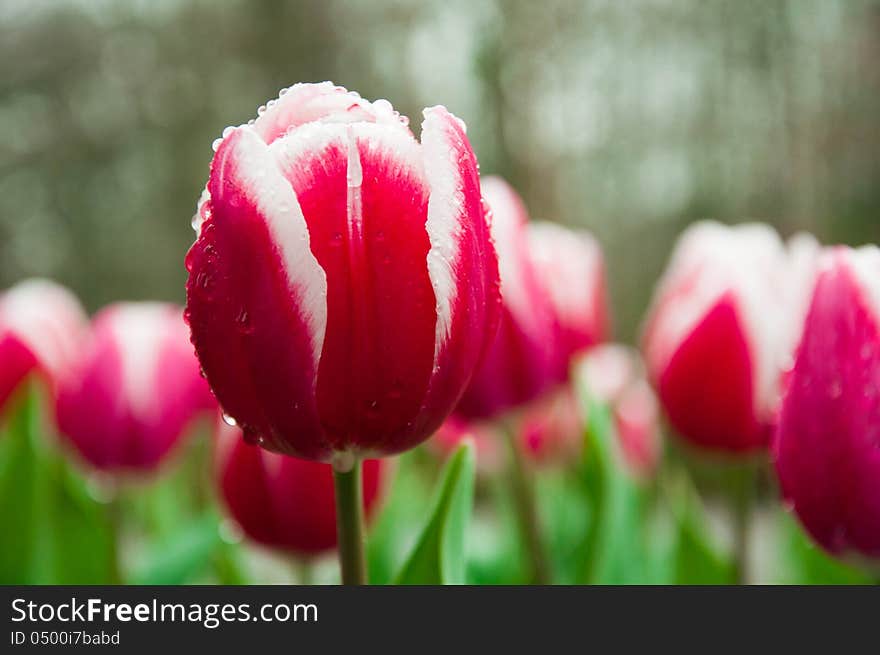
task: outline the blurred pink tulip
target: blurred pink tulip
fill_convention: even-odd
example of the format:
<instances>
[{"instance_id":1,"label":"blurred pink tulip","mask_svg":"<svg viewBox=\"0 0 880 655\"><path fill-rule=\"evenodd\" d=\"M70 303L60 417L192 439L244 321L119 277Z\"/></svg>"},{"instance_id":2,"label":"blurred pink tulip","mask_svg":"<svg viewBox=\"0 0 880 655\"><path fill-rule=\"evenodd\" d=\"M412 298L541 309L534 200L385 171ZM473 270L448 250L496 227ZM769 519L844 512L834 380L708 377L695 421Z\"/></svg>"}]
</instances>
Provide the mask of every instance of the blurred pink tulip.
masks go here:
<instances>
[{"instance_id":1,"label":"blurred pink tulip","mask_svg":"<svg viewBox=\"0 0 880 655\"><path fill-rule=\"evenodd\" d=\"M542 287L549 298L558 331L555 344L559 352L559 380L568 380L571 360L573 356L603 341L608 337L610 320L605 280L604 260L599 245L588 232L575 231L554 223L536 222L528 225L529 250Z\"/></svg>"},{"instance_id":2,"label":"blurred pink tulip","mask_svg":"<svg viewBox=\"0 0 880 655\"><path fill-rule=\"evenodd\" d=\"M57 418L59 429L92 466L106 472L153 470L178 441L195 417L217 409L206 382L201 378L180 307L161 303L121 303L107 307L94 318L90 335L73 364L62 377L57 402Z\"/></svg>"},{"instance_id":3,"label":"blurred pink tulip","mask_svg":"<svg viewBox=\"0 0 880 655\"><path fill-rule=\"evenodd\" d=\"M22 282L0 295L0 413L12 393L32 371L41 376L54 390L59 373L65 369L74 357L87 328L88 320L77 299L67 289L47 280L34 279Z\"/></svg>"},{"instance_id":4,"label":"blurred pink tulip","mask_svg":"<svg viewBox=\"0 0 880 655\"><path fill-rule=\"evenodd\" d=\"M669 421L682 437L701 448L732 453L744 453L767 447L778 406L782 370L791 357L818 245L810 237L800 236L787 250L772 228L759 224L728 226L705 221L689 228L682 236L656 292L642 341L650 375Z\"/></svg>"},{"instance_id":5,"label":"blurred pink tulip","mask_svg":"<svg viewBox=\"0 0 880 655\"><path fill-rule=\"evenodd\" d=\"M592 398L608 406L611 411L623 460L632 474L641 479L652 477L659 464L662 453L662 444L658 403L653 391L647 382L642 362L638 352L631 348L617 344L606 344L593 349L582 361L583 382Z\"/></svg>"},{"instance_id":6,"label":"blurred pink tulip","mask_svg":"<svg viewBox=\"0 0 880 655\"><path fill-rule=\"evenodd\" d=\"M487 177L482 180L483 198L492 211L491 231L498 253L501 290L503 305L501 320L495 339L473 377L456 409L456 414L469 421L494 417L505 411L527 404L552 388L558 381L558 354L556 350L557 335L552 306L531 257L526 233L528 216L522 200L508 184L499 178Z\"/></svg>"},{"instance_id":7,"label":"blurred pink tulip","mask_svg":"<svg viewBox=\"0 0 880 655\"><path fill-rule=\"evenodd\" d=\"M808 531L826 550L838 555L850 553L880 559L880 250L872 246L855 250L839 246L823 255L793 369L788 378L773 450L782 492Z\"/></svg>"}]
</instances>

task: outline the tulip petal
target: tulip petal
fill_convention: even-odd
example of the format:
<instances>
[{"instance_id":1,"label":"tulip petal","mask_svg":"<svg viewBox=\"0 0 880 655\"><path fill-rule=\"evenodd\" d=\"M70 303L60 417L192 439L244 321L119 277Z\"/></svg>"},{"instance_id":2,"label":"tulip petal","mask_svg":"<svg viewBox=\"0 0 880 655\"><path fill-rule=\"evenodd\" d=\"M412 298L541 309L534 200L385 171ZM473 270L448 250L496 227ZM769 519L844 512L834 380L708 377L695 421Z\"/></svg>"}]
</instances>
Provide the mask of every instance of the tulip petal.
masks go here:
<instances>
[{"instance_id":1,"label":"tulip petal","mask_svg":"<svg viewBox=\"0 0 880 655\"><path fill-rule=\"evenodd\" d=\"M322 423L336 450L359 450L362 443L392 451L396 442L405 436L421 407L434 365L436 302L426 262L430 245L425 225L428 212L428 189L423 176L420 145L403 130L367 123L349 125L312 123L273 144L282 169L296 193L309 228L311 248L327 276L328 328L318 371L317 398Z\"/></svg>"},{"instance_id":2,"label":"tulip petal","mask_svg":"<svg viewBox=\"0 0 880 655\"><path fill-rule=\"evenodd\" d=\"M732 294L724 295L691 331L670 358L658 381L658 392L671 423L678 431L700 446L731 451L745 451L767 445L767 429L756 419L753 406L753 365L752 354L740 318L740 313Z\"/></svg>"},{"instance_id":3,"label":"tulip petal","mask_svg":"<svg viewBox=\"0 0 880 655\"><path fill-rule=\"evenodd\" d=\"M422 136L426 174L431 191L428 212L427 228L431 243L428 267L437 300L436 344L434 375L424 404L423 423L413 427L432 433L457 403L468 380L494 340L501 312L500 284L497 257L491 237L488 211L482 202L477 161L465 134L463 124L443 107L425 109Z\"/></svg>"},{"instance_id":4,"label":"tulip petal","mask_svg":"<svg viewBox=\"0 0 880 655\"><path fill-rule=\"evenodd\" d=\"M877 292L880 275L880 251L871 248L858 252L839 249L819 276L782 408L774 452L782 490L813 537L832 553L842 554L853 549L871 557L880 557L880 310L880 297Z\"/></svg>"},{"instance_id":5,"label":"tulip petal","mask_svg":"<svg viewBox=\"0 0 880 655\"><path fill-rule=\"evenodd\" d=\"M200 361L224 410L253 438L262 440L267 448L314 459L328 458L332 450L317 419L314 381L327 323L326 276L309 249L309 234L297 199L267 145L248 127L235 130L222 143L213 162L209 186L211 211L186 259L190 275L187 286L189 324Z\"/></svg>"}]
</instances>

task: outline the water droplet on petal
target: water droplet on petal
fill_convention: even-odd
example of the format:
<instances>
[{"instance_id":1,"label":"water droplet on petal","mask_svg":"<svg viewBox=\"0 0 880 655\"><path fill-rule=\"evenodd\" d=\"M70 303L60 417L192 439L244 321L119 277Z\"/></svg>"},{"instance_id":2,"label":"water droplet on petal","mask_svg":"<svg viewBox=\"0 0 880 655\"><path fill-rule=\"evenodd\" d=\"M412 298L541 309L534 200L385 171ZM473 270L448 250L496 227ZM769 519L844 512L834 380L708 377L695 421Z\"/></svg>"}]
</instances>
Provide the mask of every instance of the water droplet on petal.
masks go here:
<instances>
[{"instance_id":1,"label":"water droplet on petal","mask_svg":"<svg viewBox=\"0 0 880 655\"><path fill-rule=\"evenodd\" d=\"M236 427L237 423L236 419L230 415L224 412L222 415L222 419L224 423L232 427Z\"/></svg>"}]
</instances>

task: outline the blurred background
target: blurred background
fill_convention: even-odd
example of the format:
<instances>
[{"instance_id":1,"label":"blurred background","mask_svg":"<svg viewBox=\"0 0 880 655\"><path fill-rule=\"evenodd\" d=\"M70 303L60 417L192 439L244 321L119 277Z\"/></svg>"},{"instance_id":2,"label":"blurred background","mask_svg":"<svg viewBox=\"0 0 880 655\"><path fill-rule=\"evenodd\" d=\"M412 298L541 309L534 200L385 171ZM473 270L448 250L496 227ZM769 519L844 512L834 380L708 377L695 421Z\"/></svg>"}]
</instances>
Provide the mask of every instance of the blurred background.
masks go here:
<instances>
[{"instance_id":1,"label":"blurred background","mask_svg":"<svg viewBox=\"0 0 880 655\"><path fill-rule=\"evenodd\" d=\"M618 339L631 340L674 239L687 222L708 216L731 222L753 217L774 223L785 235L806 228L823 240L856 244L880 238L880 2L865 0L791 0L723 2L719 0L562 1L496 0L299 0L1 0L0 5L0 289L28 275L51 276L70 286L92 310L112 300L154 298L183 302L184 254L194 238L189 222L207 176L212 142L226 125L246 122L262 103L293 82L331 80L371 98L386 97L417 126L423 106L443 103L466 121L484 173L501 174L522 192L533 215L594 230L606 251Z\"/></svg>"}]
</instances>

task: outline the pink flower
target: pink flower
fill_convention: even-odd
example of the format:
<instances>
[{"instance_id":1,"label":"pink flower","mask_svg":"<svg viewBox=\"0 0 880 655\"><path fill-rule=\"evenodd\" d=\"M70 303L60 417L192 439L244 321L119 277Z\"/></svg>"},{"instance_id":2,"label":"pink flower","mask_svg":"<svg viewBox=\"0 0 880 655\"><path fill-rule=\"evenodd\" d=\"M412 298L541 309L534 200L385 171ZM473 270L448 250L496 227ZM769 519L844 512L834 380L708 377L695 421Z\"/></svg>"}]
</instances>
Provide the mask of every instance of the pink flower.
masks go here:
<instances>
[{"instance_id":1,"label":"pink flower","mask_svg":"<svg viewBox=\"0 0 880 655\"><path fill-rule=\"evenodd\" d=\"M810 237L799 237L787 251L773 229L756 223L731 227L705 221L689 228L678 243L668 269L659 284L647 322L643 344L649 373L669 420L681 436L700 447L727 452L750 452L767 446L779 400L781 370L792 353L803 302L804 277L810 274L817 247Z\"/></svg>"},{"instance_id":2,"label":"pink flower","mask_svg":"<svg viewBox=\"0 0 880 655\"><path fill-rule=\"evenodd\" d=\"M0 295L0 412L11 395L29 373L33 372L41 376L54 389L59 374L71 361L85 332L88 319L76 298L64 288L50 281L35 279L22 282Z\"/></svg>"},{"instance_id":3,"label":"pink flower","mask_svg":"<svg viewBox=\"0 0 880 655\"><path fill-rule=\"evenodd\" d=\"M477 163L461 122L440 106L425 110L421 145L387 101L368 102L329 83L295 85L261 112L254 123L227 129L217 146L209 181L194 224L199 235L188 255L188 319L199 360L221 404L250 438L268 449L312 460L329 461L335 456L383 456L410 449L434 432L454 407L493 334L499 309L497 261L480 195Z\"/></svg>"},{"instance_id":4,"label":"pink flower","mask_svg":"<svg viewBox=\"0 0 880 655\"><path fill-rule=\"evenodd\" d=\"M645 377L644 368L638 353L631 348L617 344L606 344L593 349L583 360L582 365L584 383L593 399L608 406L612 415L622 457L629 471L637 478L649 478L655 473L662 454L662 445L658 402Z\"/></svg>"},{"instance_id":5,"label":"pink flower","mask_svg":"<svg viewBox=\"0 0 880 655\"><path fill-rule=\"evenodd\" d=\"M788 379L773 450L782 491L811 535L827 550L837 555L852 552L875 558L880 557L880 250L874 246L857 249L838 247L824 254L794 364Z\"/></svg>"},{"instance_id":6,"label":"pink flower","mask_svg":"<svg viewBox=\"0 0 880 655\"><path fill-rule=\"evenodd\" d=\"M518 442L520 447L530 461L540 465L563 464L569 462L579 453L583 438L584 426L584 418L572 389L568 386L564 386L530 404L515 421L518 432Z\"/></svg>"},{"instance_id":7,"label":"pink flower","mask_svg":"<svg viewBox=\"0 0 880 655\"><path fill-rule=\"evenodd\" d=\"M547 222L538 222L528 225L528 238L531 257L543 288L550 301L558 332L556 344L559 350L560 380L568 380L571 357L607 339L610 323L605 278L604 262L600 246L588 232L571 230L560 225Z\"/></svg>"},{"instance_id":8,"label":"pink flower","mask_svg":"<svg viewBox=\"0 0 880 655\"><path fill-rule=\"evenodd\" d=\"M464 439L470 439L474 442L478 472L482 474L491 474L502 470L505 455L504 450L503 435L498 427L489 421L476 421L470 422L454 414L448 418L427 443L428 447L436 455L444 458L452 454Z\"/></svg>"},{"instance_id":9,"label":"pink flower","mask_svg":"<svg viewBox=\"0 0 880 655\"><path fill-rule=\"evenodd\" d=\"M83 457L97 469L115 472L154 469L177 442L195 417L216 408L206 383L200 376L180 307L161 303L121 303L107 307L94 318L89 339L61 380L57 403L57 426Z\"/></svg>"},{"instance_id":10,"label":"pink flower","mask_svg":"<svg viewBox=\"0 0 880 655\"><path fill-rule=\"evenodd\" d=\"M500 178L489 177L482 180L483 197L492 211L492 236L498 251L503 309L499 328L490 348L456 409L458 415L468 420L491 418L504 412L526 404L548 391L558 382L559 357L556 344L557 336L552 305L531 258L526 231L528 216L522 201L513 189Z\"/></svg>"},{"instance_id":11,"label":"pink flower","mask_svg":"<svg viewBox=\"0 0 880 655\"><path fill-rule=\"evenodd\" d=\"M240 429L219 422L216 459L219 488L228 511L249 537L260 544L301 556L311 556L335 548L337 541L332 468L329 464L304 460L269 452L243 440ZM370 519L377 509L384 485L390 472L390 463L386 460L366 460L363 464L362 482L365 516Z\"/></svg>"}]
</instances>

